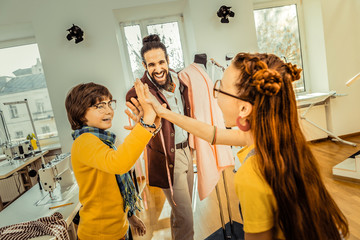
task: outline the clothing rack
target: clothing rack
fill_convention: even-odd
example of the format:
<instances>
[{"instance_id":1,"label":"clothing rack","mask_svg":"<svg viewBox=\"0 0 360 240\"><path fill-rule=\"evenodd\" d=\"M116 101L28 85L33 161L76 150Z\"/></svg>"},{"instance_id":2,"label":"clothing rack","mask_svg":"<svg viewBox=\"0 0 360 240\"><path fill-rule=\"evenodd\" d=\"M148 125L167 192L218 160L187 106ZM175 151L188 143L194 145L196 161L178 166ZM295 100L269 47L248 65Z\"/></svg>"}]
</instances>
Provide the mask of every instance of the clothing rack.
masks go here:
<instances>
[{"instance_id":1,"label":"clothing rack","mask_svg":"<svg viewBox=\"0 0 360 240\"><path fill-rule=\"evenodd\" d=\"M222 71L225 71L225 67L224 67L216 61L215 62L214 58L210 58L211 63L215 65L220 68L221 68Z\"/></svg>"},{"instance_id":2,"label":"clothing rack","mask_svg":"<svg viewBox=\"0 0 360 240\"><path fill-rule=\"evenodd\" d=\"M231 236L228 236L226 230L224 215L222 207L221 196L219 190L219 183L218 183L215 188L216 189L216 193L219 205L221 222L224 236L224 239L231 239ZM231 232L233 232L233 223L230 205L230 200L228 192L228 188L225 173L223 169L222 173L223 183L224 185L225 195L227 203L227 207L229 219L230 224ZM210 58L210 62L221 69L223 71L225 71L225 67L224 67L212 58ZM213 79L214 77L215 76L210 77Z\"/></svg>"},{"instance_id":3,"label":"clothing rack","mask_svg":"<svg viewBox=\"0 0 360 240\"><path fill-rule=\"evenodd\" d=\"M226 231L226 225L223 212L222 207L221 197L219 189L219 184L215 185L216 193L219 205L221 222L222 224L222 228L224 236L224 239L231 239L231 234L230 237ZM231 232L234 232L233 227L233 223L230 205L228 190L225 173L223 169L222 174L224 184L225 194L227 202L227 207L229 218Z\"/></svg>"}]
</instances>

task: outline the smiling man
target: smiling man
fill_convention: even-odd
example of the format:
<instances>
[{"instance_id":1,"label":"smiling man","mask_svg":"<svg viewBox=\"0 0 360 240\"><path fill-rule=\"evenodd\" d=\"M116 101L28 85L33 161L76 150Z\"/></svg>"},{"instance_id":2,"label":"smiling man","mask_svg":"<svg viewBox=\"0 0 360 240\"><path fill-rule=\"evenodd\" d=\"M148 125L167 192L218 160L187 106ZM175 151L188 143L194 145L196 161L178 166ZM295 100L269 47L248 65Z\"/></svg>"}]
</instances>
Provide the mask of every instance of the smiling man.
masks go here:
<instances>
[{"instance_id":1,"label":"smiling man","mask_svg":"<svg viewBox=\"0 0 360 240\"><path fill-rule=\"evenodd\" d=\"M161 187L165 195L172 208L171 215L171 227L172 239L179 240L189 240L193 239L194 233L193 226L192 199L193 177L193 163L188 143L188 133L179 127L162 118L162 135L158 134L151 139L146 149L148 181L150 186ZM187 87L173 70L169 69L169 60L166 48L160 40L159 35L149 35L143 39L143 46L141 50L141 54L145 71L141 81L147 84L151 93L157 98L160 103L165 103L168 109L183 115L190 116L190 108ZM126 94L126 102L132 102L130 98L136 98L136 93L134 87Z\"/></svg>"}]
</instances>

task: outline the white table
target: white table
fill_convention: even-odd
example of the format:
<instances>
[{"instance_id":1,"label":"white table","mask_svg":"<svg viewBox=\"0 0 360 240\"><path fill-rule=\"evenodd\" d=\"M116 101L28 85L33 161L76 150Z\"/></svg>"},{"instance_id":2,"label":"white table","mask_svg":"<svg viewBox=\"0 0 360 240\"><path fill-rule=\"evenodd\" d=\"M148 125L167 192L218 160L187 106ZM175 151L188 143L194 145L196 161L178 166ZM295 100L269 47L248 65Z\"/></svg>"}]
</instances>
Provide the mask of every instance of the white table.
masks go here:
<instances>
[{"instance_id":1,"label":"white table","mask_svg":"<svg viewBox=\"0 0 360 240\"><path fill-rule=\"evenodd\" d=\"M46 150L36 154L33 156L22 159L18 159L9 161L7 160L3 160L0 164L0 180L6 178L10 176L16 172L21 171L20 175L21 175L22 182L25 189L26 190L30 189L32 187L32 183L29 176L28 171L27 166L41 158L50 151ZM0 211L4 208L3 203L0 195Z\"/></svg>"},{"instance_id":2,"label":"white table","mask_svg":"<svg viewBox=\"0 0 360 240\"><path fill-rule=\"evenodd\" d=\"M12 159L10 163L7 159L1 162L0 163L0 179L1 179L5 178L18 171L35 161L43 156L49 152L48 150L44 151L43 151L40 153L35 154L35 156L30 157L22 159L13 160Z\"/></svg>"},{"instance_id":3,"label":"white table","mask_svg":"<svg viewBox=\"0 0 360 240\"><path fill-rule=\"evenodd\" d=\"M67 198L61 201L40 206L36 206L36 203L48 195L48 192L39 189L39 185L37 184L35 185L7 207L0 212L0 227L6 226L23 222L32 221L42 217L49 216L56 212L60 212L63 216L69 228L74 217L79 210L81 206L79 199L79 190L76 182L72 189L71 193L69 193ZM49 207L65 204L70 202L74 203L71 205L65 206L53 209L49 209ZM49 236L42 236L44 237L35 238L39 240L42 239L52 239L55 237Z\"/></svg>"}]
</instances>

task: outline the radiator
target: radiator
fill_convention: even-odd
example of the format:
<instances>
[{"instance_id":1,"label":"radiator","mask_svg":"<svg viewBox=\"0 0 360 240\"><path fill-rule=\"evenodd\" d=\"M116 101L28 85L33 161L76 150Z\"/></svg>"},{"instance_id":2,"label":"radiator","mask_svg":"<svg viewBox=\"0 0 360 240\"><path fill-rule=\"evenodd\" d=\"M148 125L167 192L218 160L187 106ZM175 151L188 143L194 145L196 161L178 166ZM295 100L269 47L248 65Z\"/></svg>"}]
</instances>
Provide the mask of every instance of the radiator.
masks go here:
<instances>
[{"instance_id":1,"label":"radiator","mask_svg":"<svg viewBox=\"0 0 360 240\"><path fill-rule=\"evenodd\" d=\"M2 202L7 202L11 201L25 191L21 178L20 173L16 172L11 177L4 179L0 179L0 194ZM39 159L29 165L28 169L33 169L37 171L41 168L41 159ZM37 176L33 178L31 178L31 181L34 186L37 182Z\"/></svg>"},{"instance_id":2,"label":"radiator","mask_svg":"<svg viewBox=\"0 0 360 240\"><path fill-rule=\"evenodd\" d=\"M6 179L1 179L0 182L0 195L3 203L4 202L8 202L12 200L17 197L20 193L24 192L24 187L22 183L20 174L15 173L14 175Z\"/></svg>"}]
</instances>

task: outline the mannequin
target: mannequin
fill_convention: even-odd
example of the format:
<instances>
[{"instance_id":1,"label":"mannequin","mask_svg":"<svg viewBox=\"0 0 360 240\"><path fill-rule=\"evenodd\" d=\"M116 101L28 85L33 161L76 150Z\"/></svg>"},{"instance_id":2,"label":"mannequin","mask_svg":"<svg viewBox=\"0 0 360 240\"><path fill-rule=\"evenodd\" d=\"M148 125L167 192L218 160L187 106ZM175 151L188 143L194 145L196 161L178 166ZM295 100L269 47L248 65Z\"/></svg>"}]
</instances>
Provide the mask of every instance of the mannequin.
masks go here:
<instances>
[{"instance_id":1,"label":"mannequin","mask_svg":"<svg viewBox=\"0 0 360 240\"><path fill-rule=\"evenodd\" d=\"M194 62L179 72L179 77L188 87L189 96L191 109L192 109L191 116L195 118L216 126L221 126L221 128L225 128L223 116L216 100L213 96L213 82L206 70L208 70L219 68L209 61L206 54L195 54ZM191 148L196 149L197 169L197 174L198 192L200 200L205 199L214 189L222 175L222 171L226 168L234 165L234 158L230 146L214 146L203 140L190 135L189 138L189 144ZM207 62L207 69L203 68ZM220 77L215 80L221 79Z\"/></svg>"},{"instance_id":2,"label":"mannequin","mask_svg":"<svg viewBox=\"0 0 360 240\"><path fill-rule=\"evenodd\" d=\"M208 56L204 53L201 54L195 54L194 59L194 63L201 64L203 64L206 70L207 57Z\"/></svg>"},{"instance_id":3,"label":"mannequin","mask_svg":"<svg viewBox=\"0 0 360 240\"><path fill-rule=\"evenodd\" d=\"M209 68L205 69L208 61L207 56L204 52L203 54L195 54L194 58L194 62L180 72L179 76L188 87L190 103L192 111L191 116L212 125L220 126L225 129L224 120L217 102L212 95L215 71L222 73L215 81L222 78L222 74L225 69L213 59L209 59ZM223 170L230 166L234 166L234 159L232 151L229 146L222 146L218 145L214 146L203 140L190 135L189 138L189 144L191 148L196 149L196 155L197 173L196 175L198 192L200 200L206 199L215 188L219 206L221 222L224 235L224 240L228 238L225 228L225 221L218 184L222 175L224 186L227 202L230 225L232 226L233 222L230 207L227 184ZM208 71L212 73L213 79L210 78ZM201 92L196 90L201 88Z\"/></svg>"},{"instance_id":4,"label":"mannequin","mask_svg":"<svg viewBox=\"0 0 360 240\"><path fill-rule=\"evenodd\" d=\"M231 63L232 59L233 59L234 55L233 53L232 53L227 53L229 54L226 54L225 58L227 68Z\"/></svg>"}]
</instances>

